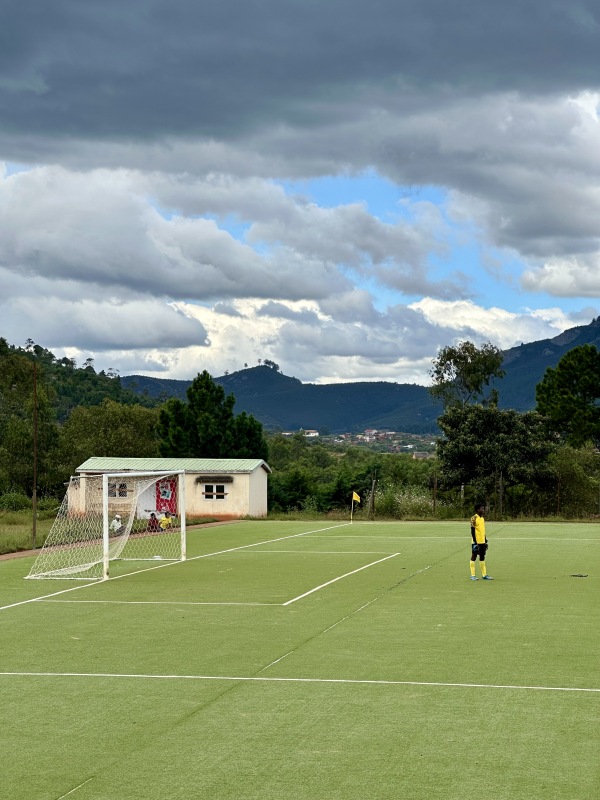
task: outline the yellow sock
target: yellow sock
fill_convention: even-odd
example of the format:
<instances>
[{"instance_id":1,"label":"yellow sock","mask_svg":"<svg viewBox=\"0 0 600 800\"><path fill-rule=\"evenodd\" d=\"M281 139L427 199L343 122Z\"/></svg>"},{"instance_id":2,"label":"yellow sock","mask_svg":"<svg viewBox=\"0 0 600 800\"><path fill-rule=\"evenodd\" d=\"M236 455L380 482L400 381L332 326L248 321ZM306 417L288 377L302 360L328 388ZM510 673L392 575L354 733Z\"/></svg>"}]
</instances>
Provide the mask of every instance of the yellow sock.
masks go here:
<instances>
[{"instance_id":1,"label":"yellow sock","mask_svg":"<svg viewBox=\"0 0 600 800\"><path fill-rule=\"evenodd\" d=\"M481 561L480 564L481 572L482 576L486 576L487 572L486 571L486 565L484 561Z\"/></svg>"},{"instance_id":2,"label":"yellow sock","mask_svg":"<svg viewBox=\"0 0 600 800\"><path fill-rule=\"evenodd\" d=\"M475 562L471 560L469 563L470 567L471 576L475 576Z\"/></svg>"}]
</instances>

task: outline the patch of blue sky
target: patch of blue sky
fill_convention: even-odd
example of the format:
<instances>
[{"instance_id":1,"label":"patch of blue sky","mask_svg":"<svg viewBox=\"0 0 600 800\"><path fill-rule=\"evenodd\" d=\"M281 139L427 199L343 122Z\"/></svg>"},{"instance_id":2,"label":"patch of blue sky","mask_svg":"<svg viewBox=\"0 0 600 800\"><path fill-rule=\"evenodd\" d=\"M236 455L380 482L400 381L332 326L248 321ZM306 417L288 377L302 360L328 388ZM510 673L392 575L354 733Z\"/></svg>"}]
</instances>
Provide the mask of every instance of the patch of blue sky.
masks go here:
<instances>
[{"instance_id":1,"label":"patch of blue sky","mask_svg":"<svg viewBox=\"0 0 600 800\"><path fill-rule=\"evenodd\" d=\"M8 177L15 174L23 173L31 171L32 166L27 164L15 162L4 162L4 168L5 176Z\"/></svg>"},{"instance_id":2,"label":"patch of blue sky","mask_svg":"<svg viewBox=\"0 0 600 800\"><path fill-rule=\"evenodd\" d=\"M443 205L446 201L446 192L437 186L401 186L388 179L382 177L371 171L354 176L329 176L311 179L294 181L277 181L287 194L304 196L324 208L333 208L343 205L359 203L364 205L368 212L383 222L393 223L399 219L411 219L413 215L412 205L419 202L430 202L436 205Z\"/></svg>"},{"instance_id":3,"label":"patch of blue sky","mask_svg":"<svg viewBox=\"0 0 600 800\"><path fill-rule=\"evenodd\" d=\"M453 242L449 244L449 253L443 256L433 255L429 258L432 269L430 275L433 280L441 280L453 270L460 272L466 277L467 294L472 301L483 308L501 308L515 314L529 314L533 311L560 307L566 313L575 314L583 309L592 307L588 299L580 297L556 297L544 291L533 291L524 289L521 283L521 276L530 266L513 251L489 247L475 238L469 242Z\"/></svg>"},{"instance_id":4,"label":"patch of blue sky","mask_svg":"<svg viewBox=\"0 0 600 800\"><path fill-rule=\"evenodd\" d=\"M432 253L429 258L429 277L434 282L461 282L464 289L464 296L483 307L499 306L515 312L521 303L518 279L524 266L510 254L494 251L486 251L485 246L478 241L465 241L459 236L446 242L447 251L442 254Z\"/></svg>"},{"instance_id":5,"label":"patch of blue sky","mask_svg":"<svg viewBox=\"0 0 600 800\"><path fill-rule=\"evenodd\" d=\"M201 218L214 221L217 226L231 234L232 237L240 241L245 241L247 234L251 227L251 223L241 221L237 215L231 214L224 215L204 214Z\"/></svg>"}]
</instances>

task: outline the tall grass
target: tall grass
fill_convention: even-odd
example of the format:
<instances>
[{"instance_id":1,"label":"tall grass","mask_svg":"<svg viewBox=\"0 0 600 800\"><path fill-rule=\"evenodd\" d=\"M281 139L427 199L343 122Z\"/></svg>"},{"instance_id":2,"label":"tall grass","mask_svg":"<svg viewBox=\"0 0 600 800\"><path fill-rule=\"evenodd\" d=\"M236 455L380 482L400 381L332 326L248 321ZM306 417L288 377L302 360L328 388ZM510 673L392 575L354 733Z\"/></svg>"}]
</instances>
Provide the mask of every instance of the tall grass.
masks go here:
<instances>
[{"instance_id":1,"label":"tall grass","mask_svg":"<svg viewBox=\"0 0 600 800\"><path fill-rule=\"evenodd\" d=\"M23 511L0 511L0 555L32 549L33 539L33 519L31 510ZM43 511L38 514L36 529L36 547L42 546L50 530L56 513Z\"/></svg>"},{"instance_id":2,"label":"tall grass","mask_svg":"<svg viewBox=\"0 0 600 800\"><path fill-rule=\"evenodd\" d=\"M33 543L33 518L31 508L25 510L13 511L0 511L0 555L30 550ZM56 501L44 501L41 508L38 512L36 530L36 548L42 547L50 531L58 510ZM187 519L188 527L210 523L218 520L214 517L192 517Z\"/></svg>"}]
</instances>

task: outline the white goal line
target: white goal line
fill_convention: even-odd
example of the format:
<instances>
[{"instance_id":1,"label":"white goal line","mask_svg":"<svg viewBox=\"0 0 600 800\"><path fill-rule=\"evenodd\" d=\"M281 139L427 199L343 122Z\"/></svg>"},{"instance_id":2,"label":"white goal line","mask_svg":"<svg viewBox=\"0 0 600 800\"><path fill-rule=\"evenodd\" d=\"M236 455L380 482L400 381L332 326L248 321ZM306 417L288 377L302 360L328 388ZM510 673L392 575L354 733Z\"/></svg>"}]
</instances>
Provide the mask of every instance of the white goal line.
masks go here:
<instances>
[{"instance_id":1,"label":"white goal line","mask_svg":"<svg viewBox=\"0 0 600 800\"><path fill-rule=\"evenodd\" d=\"M357 679L245 676L187 675L167 674L103 673L54 672L17 671L0 671L0 677L78 678L115 679L165 680L178 681L221 681L225 682L290 683L344 685L401 686L454 688L535 691L586 693L600 693L600 688L590 687L573 687L555 686L458 682L425 681L381 679Z\"/></svg>"}]
</instances>

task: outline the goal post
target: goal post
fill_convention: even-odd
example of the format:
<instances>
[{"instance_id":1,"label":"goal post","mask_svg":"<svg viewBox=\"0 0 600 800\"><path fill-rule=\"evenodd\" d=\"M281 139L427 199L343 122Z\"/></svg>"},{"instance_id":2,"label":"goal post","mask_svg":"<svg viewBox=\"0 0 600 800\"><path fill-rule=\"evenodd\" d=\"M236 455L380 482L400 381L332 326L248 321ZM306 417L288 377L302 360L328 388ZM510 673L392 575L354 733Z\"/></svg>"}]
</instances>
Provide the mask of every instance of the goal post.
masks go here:
<instances>
[{"instance_id":1,"label":"goal post","mask_svg":"<svg viewBox=\"0 0 600 800\"><path fill-rule=\"evenodd\" d=\"M181 471L168 472L116 472L72 477L50 532L27 577L33 579L106 580L109 576L111 562L118 560L140 561L145 560L184 561L186 555L185 473Z\"/></svg>"}]
</instances>

